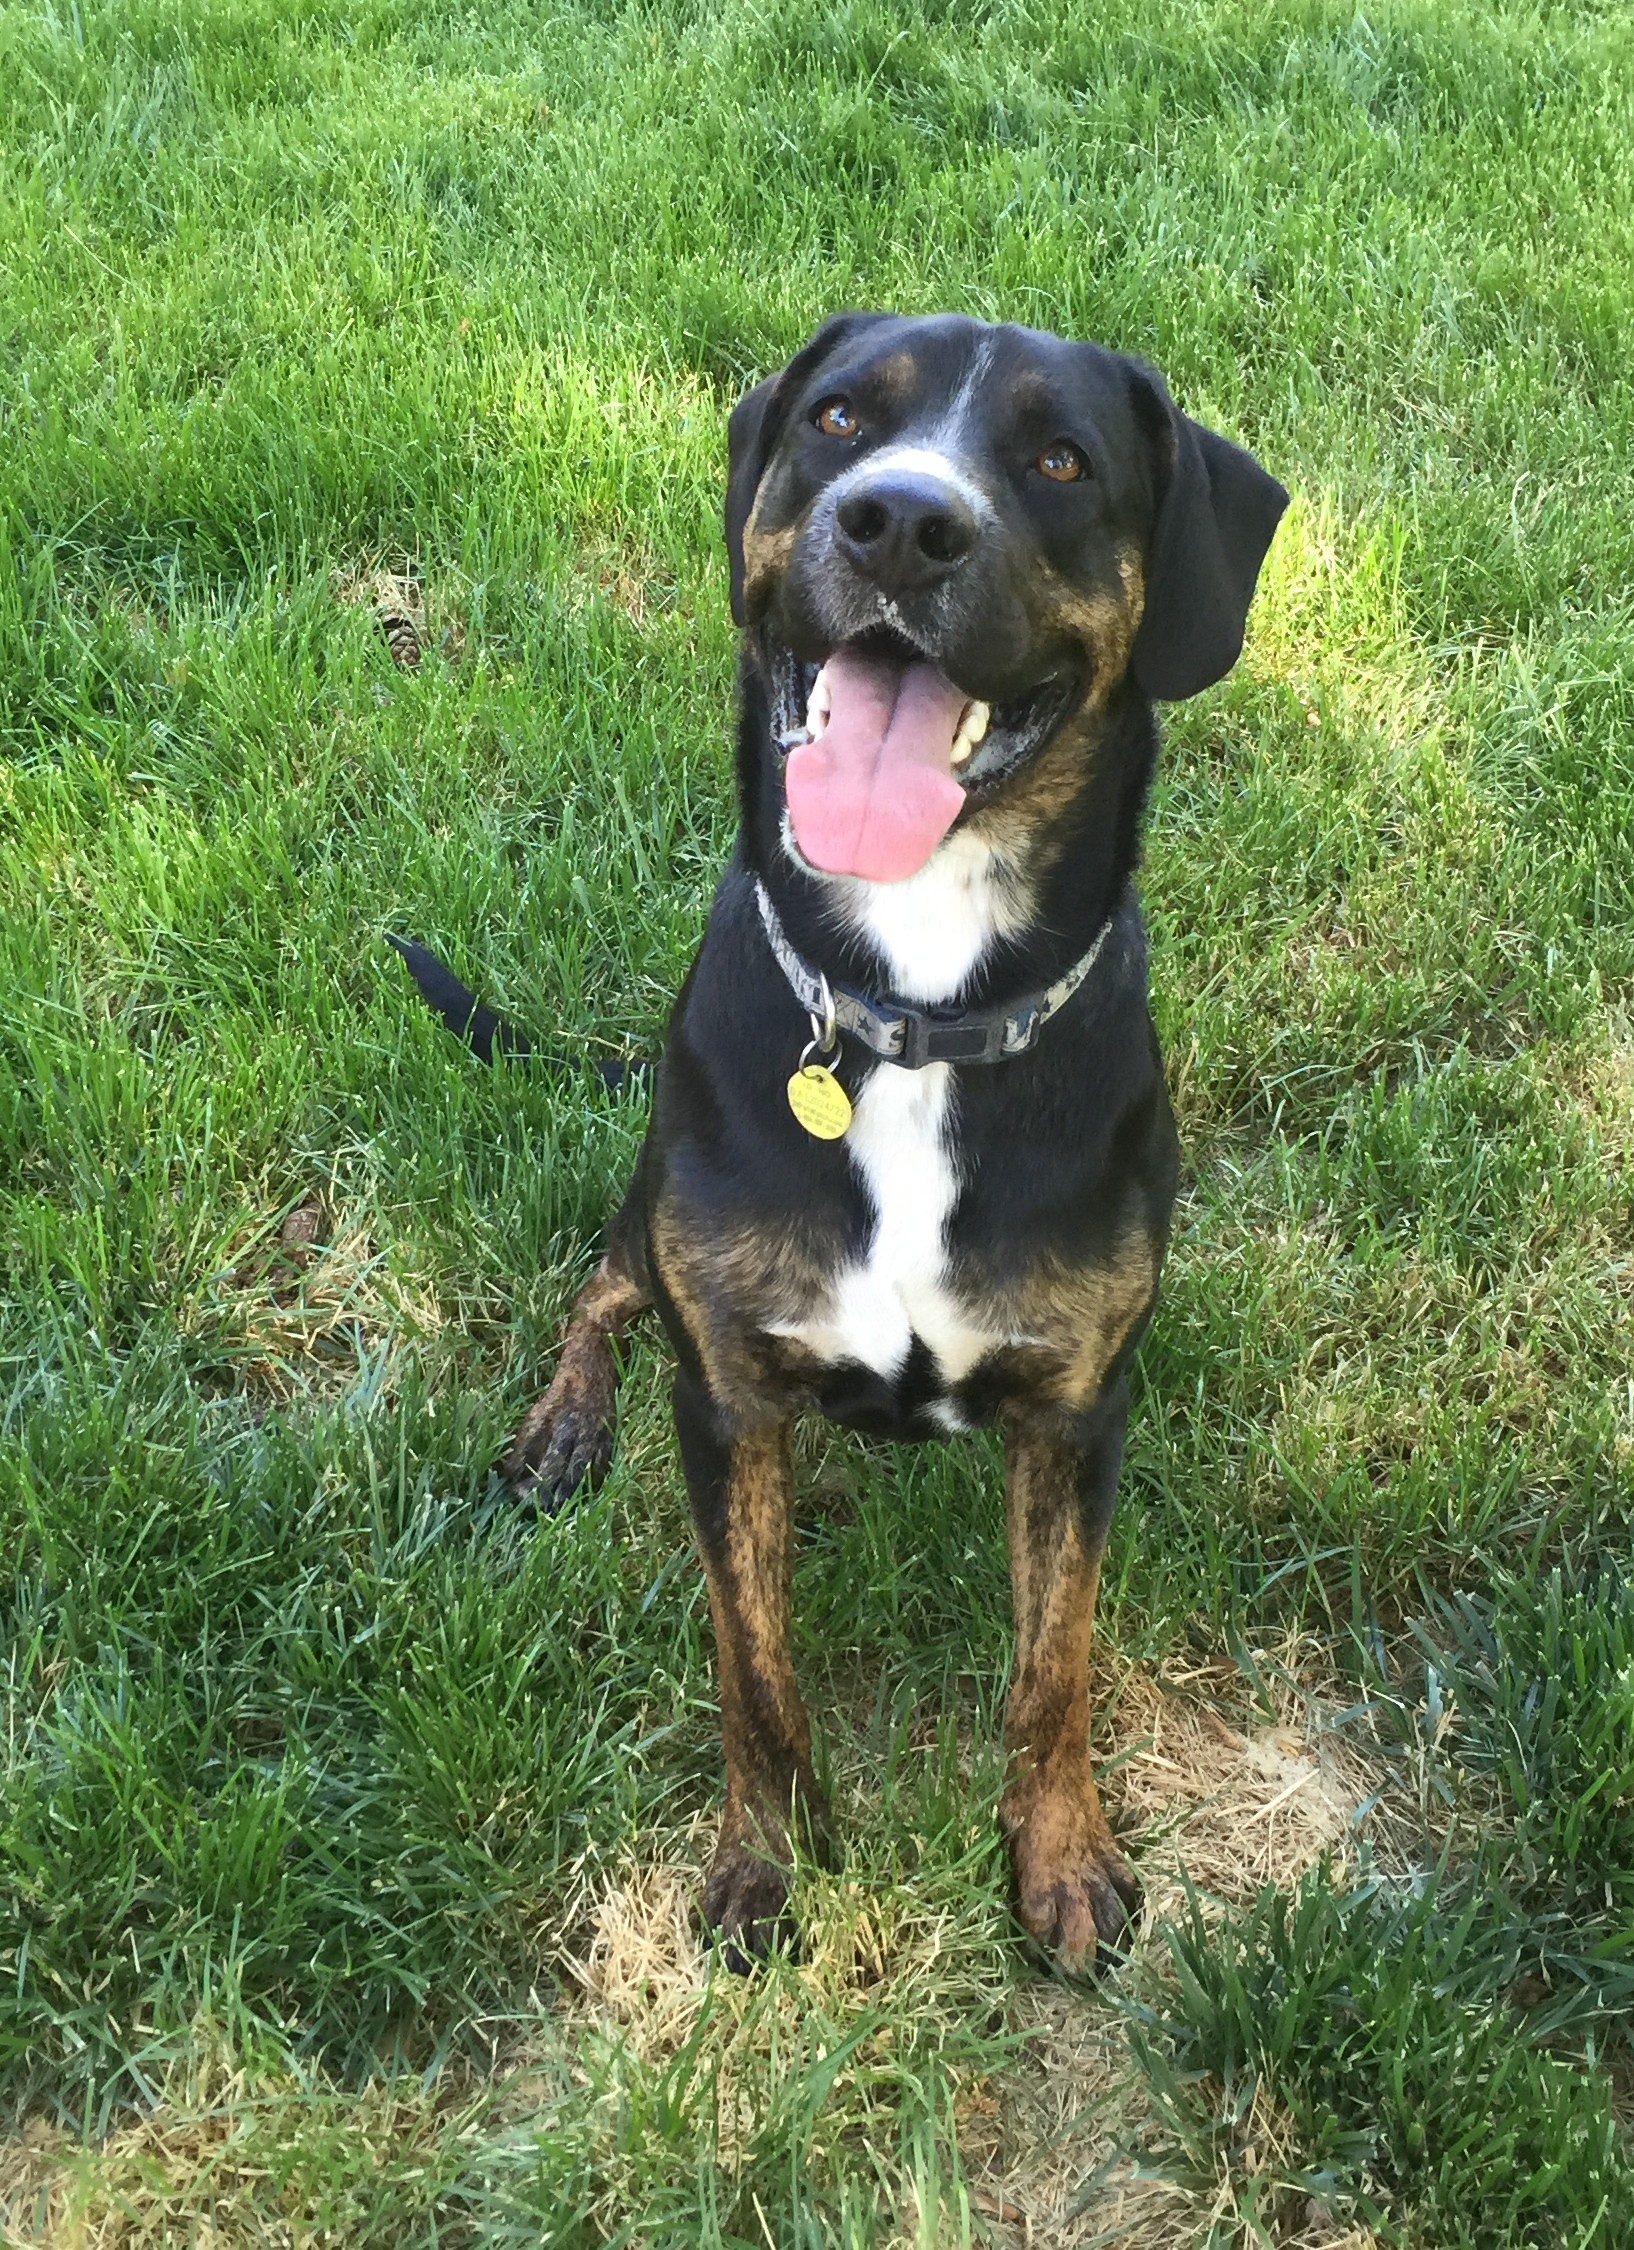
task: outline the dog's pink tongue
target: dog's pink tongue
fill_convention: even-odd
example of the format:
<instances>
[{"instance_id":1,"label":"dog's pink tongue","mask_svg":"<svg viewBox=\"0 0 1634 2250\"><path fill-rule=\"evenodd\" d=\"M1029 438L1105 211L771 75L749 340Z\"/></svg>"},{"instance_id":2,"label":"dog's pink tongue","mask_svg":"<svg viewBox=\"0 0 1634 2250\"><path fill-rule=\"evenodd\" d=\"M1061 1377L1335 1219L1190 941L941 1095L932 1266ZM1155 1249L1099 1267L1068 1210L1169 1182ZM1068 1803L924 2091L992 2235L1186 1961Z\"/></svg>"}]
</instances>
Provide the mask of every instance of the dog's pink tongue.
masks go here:
<instances>
[{"instance_id":1,"label":"dog's pink tongue","mask_svg":"<svg viewBox=\"0 0 1634 2250\"><path fill-rule=\"evenodd\" d=\"M786 793L795 838L806 861L820 869L882 882L903 880L923 866L957 817L965 796L951 769L953 739L968 698L929 663L901 664L843 649L830 656L825 670L832 703L827 727L817 739L792 751L786 765Z\"/></svg>"}]
</instances>

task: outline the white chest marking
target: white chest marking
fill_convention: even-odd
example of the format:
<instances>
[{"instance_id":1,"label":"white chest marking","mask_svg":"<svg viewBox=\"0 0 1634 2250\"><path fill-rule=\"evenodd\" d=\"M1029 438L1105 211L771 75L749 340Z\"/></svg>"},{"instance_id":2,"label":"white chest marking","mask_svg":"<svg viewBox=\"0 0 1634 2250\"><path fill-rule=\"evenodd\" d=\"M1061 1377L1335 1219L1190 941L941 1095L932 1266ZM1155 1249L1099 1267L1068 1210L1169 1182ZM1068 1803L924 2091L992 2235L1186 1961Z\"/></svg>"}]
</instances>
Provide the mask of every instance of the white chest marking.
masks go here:
<instances>
[{"instance_id":1,"label":"white chest marking","mask_svg":"<svg viewBox=\"0 0 1634 2250\"><path fill-rule=\"evenodd\" d=\"M1028 887L1012 860L979 836L958 832L945 840L916 875L888 885L851 877L829 877L826 882L835 916L868 937L880 953L884 984L902 998L933 1006L956 999L991 943L1024 927L1029 915ZM785 815L783 840L790 856L801 862Z\"/></svg>"},{"instance_id":2,"label":"white chest marking","mask_svg":"<svg viewBox=\"0 0 1634 2250\"><path fill-rule=\"evenodd\" d=\"M886 1063L876 1067L859 1096L844 1147L874 1209L874 1229L863 1256L838 1274L825 1301L805 1320L780 1325L777 1332L797 1338L826 1362L857 1361L888 1379L900 1373L916 1334L929 1350L946 1384L955 1386L1003 1338L979 1326L948 1286L947 1228L960 1190L954 1074L946 1063L911 1071ZM1028 902L1013 865L981 839L958 834L945 841L916 875L891 885L834 877L831 888L836 909L877 946L889 990L926 1005L954 1000L993 940L1022 925ZM946 1402L935 1410L951 1428L960 1425Z\"/></svg>"},{"instance_id":3,"label":"white chest marking","mask_svg":"<svg viewBox=\"0 0 1634 2250\"><path fill-rule=\"evenodd\" d=\"M796 1336L826 1362L857 1361L888 1379L900 1373L916 1333L929 1349L947 1384L960 1382L997 1339L977 1327L947 1287L946 1231L959 1188L951 1137L952 1075L947 1064L933 1064L915 1072L883 1064L862 1089L845 1146L875 1209L875 1225L864 1256L837 1274L830 1297L813 1320L781 1326L779 1332Z\"/></svg>"}]
</instances>

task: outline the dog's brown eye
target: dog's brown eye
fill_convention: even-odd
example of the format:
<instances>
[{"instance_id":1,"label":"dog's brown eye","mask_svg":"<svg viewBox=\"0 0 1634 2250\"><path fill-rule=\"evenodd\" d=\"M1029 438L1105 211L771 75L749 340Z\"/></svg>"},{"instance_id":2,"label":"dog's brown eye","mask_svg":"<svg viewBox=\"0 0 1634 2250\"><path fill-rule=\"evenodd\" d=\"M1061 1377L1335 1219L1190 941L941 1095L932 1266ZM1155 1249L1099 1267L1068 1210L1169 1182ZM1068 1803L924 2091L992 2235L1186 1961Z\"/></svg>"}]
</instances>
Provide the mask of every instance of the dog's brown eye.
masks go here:
<instances>
[{"instance_id":1,"label":"dog's brown eye","mask_svg":"<svg viewBox=\"0 0 1634 2250\"><path fill-rule=\"evenodd\" d=\"M849 438L858 434L860 423L849 401L841 396L825 402L818 410L815 417L816 425L824 434L841 438Z\"/></svg>"},{"instance_id":2,"label":"dog's brown eye","mask_svg":"<svg viewBox=\"0 0 1634 2250\"><path fill-rule=\"evenodd\" d=\"M1077 449L1062 440L1050 446L1038 457L1036 465L1040 472L1054 481L1062 482L1077 481L1086 475L1086 464Z\"/></svg>"}]
</instances>

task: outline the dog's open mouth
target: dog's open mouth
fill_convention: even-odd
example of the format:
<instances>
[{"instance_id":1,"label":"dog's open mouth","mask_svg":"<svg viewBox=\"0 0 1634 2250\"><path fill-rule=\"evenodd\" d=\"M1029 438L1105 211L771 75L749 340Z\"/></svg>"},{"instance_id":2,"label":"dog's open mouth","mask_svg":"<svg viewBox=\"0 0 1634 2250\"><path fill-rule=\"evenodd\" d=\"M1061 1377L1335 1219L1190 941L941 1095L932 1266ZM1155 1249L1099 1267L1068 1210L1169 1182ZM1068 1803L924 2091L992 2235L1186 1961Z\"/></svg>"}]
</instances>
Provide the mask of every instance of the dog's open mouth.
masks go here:
<instances>
[{"instance_id":1,"label":"dog's open mouth","mask_svg":"<svg viewBox=\"0 0 1634 2250\"><path fill-rule=\"evenodd\" d=\"M1030 696L996 707L967 695L918 649L894 632L880 630L837 646L819 666L781 649L774 664L775 729L788 754L785 776L790 823L801 855L815 869L885 882L904 880L923 866L969 803L988 793L1047 738L1065 714L1073 683L1054 678Z\"/></svg>"}]
</instances>

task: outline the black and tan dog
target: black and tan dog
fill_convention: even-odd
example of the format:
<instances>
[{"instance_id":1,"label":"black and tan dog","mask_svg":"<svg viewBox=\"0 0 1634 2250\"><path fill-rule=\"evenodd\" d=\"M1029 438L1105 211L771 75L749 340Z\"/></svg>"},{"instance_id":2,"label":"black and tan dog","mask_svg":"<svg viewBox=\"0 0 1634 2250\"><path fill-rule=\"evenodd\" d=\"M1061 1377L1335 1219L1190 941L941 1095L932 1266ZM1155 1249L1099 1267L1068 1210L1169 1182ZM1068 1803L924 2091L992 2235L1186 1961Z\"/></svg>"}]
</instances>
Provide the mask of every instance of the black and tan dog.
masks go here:
<instances>
[{"instance_id":1,"label":"black and tan dog","mask_svg":"<svg viewBox=\"0 0 1634 2250\"><path fill-rule=\"evenodd\" d=\"M1247 454L1181 415L1149 365L1092 346L969 319L838 317L732 413L726 528L742 643L738 845L670 1024L646 1146L602 1264L577 1301L554 1383L522 1423L506 1462L514 1482L548 1502L605 1466L610 1444L617 1334L654 1303L676 1351L675 1415L717 1638L728 1792L704 1910L737 1955L759 1951L783 1915L791 1832L821 1842L828 1826L791 1659L791 1424L808 1409L884 1437L915 1439L997 1423L1004 1431L1016 1642L1003 1813L1022 1924L1069 1969L1118 1936L1139 1892L1102 1816L1088 1748L1091 1621L1124 1437L1129 1360L1153 1308L1176 1178L1176 1139L1147 1002L1142 922L1130 884L1158 739L1152 702L1193 695L1229 671L1285 493Z\"/></svg>"}]
</instances>

